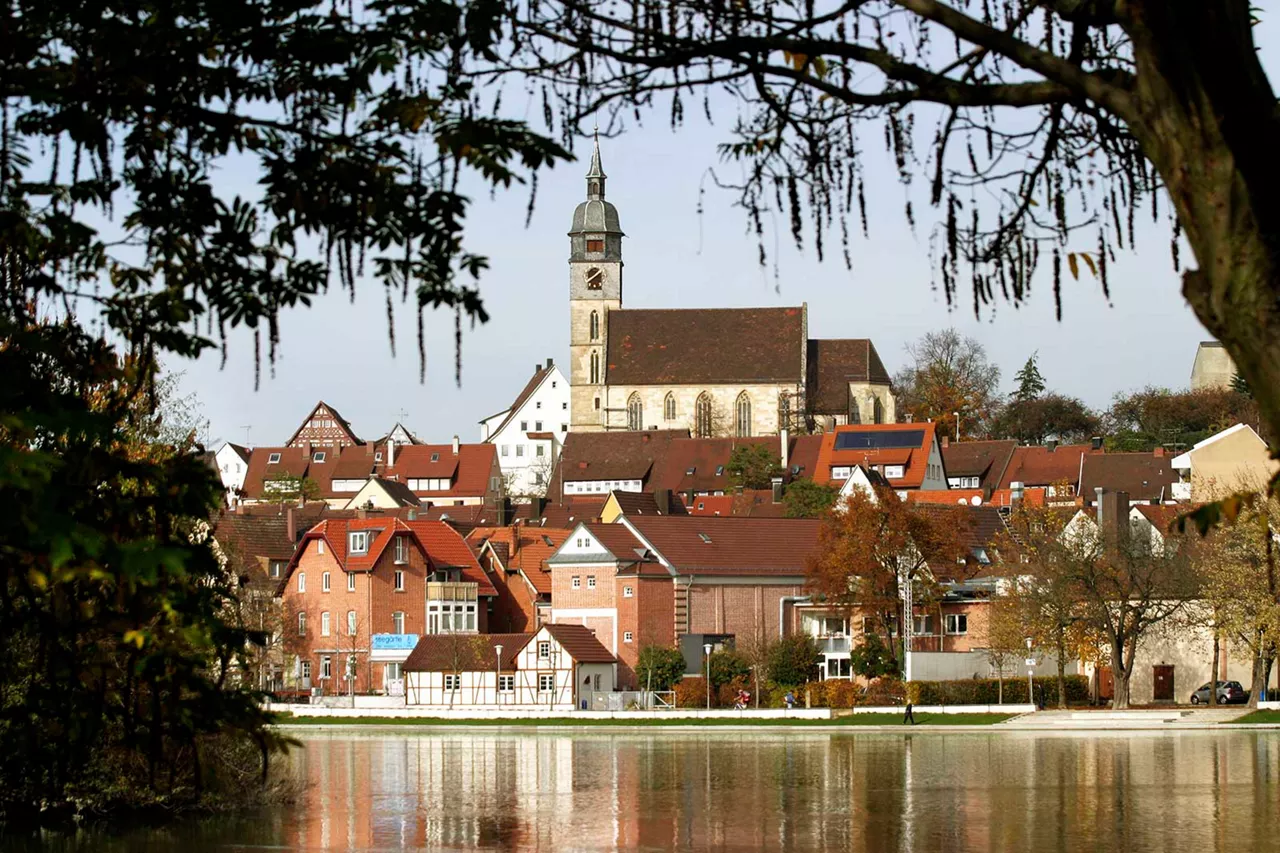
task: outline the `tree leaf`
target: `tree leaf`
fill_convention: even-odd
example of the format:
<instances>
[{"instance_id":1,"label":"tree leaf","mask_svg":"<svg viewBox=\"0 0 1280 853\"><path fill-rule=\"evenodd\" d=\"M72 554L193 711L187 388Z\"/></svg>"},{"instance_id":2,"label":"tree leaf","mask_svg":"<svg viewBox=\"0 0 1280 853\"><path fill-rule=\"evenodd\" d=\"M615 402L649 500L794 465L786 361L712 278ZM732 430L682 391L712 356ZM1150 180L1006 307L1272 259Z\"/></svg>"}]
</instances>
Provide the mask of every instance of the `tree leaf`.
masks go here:
<instances>
[{"instance_id":1,"label":"tree leaf","mask_svg":"<svg viewBox=\"0 0 1280 853\"><path fill-rule=\"evenodd\" d=\"M1078 280L1079 276L1078 262L1076 253L1068 253L1067 258L1071 274L1074 280Z\"/></svg>"}]
</instances>

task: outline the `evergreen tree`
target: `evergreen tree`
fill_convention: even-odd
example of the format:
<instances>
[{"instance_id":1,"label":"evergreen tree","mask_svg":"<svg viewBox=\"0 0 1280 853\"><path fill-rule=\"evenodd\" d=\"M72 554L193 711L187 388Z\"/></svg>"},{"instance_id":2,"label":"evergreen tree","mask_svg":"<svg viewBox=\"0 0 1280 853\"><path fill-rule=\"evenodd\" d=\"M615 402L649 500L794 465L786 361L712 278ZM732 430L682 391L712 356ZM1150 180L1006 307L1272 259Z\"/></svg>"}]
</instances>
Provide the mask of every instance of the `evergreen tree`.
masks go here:
<instances>
[{"instance_id":1,"label":"evergreen tree","mask_svg":"<svg viewBox=\"0 0 1280 853\"><path fill-rule=\"evenodd\" d=\"M1038 352L1034 352L1021 369L1015 376L1017 387L1014 393L1014 397L1017 402L1024 402L1038 398L1045 390L1046 386L1042 375L1038 369Z\"/></svg>"},{"instance_id":2,"label":"evergreen tree","mask_svg":"<svg viewBox=\"0 0 1280 853\"><path fill-rule=\"evenodd\" d=\"M1240 394L1247 397L1252 398L1253 394L1248 382L1246 378L1238 372L1233 374L1230 385L1231 389Z\"/></svg>"}]
</instances>

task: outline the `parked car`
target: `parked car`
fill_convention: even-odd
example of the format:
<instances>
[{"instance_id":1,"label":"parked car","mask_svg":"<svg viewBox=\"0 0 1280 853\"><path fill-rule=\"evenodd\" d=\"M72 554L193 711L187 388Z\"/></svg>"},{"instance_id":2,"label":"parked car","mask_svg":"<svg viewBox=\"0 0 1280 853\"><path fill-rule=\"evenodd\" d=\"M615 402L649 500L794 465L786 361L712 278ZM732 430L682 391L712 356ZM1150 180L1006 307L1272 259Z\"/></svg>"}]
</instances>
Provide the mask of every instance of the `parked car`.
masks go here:
<instances>
[{"instance_id":1,"label":"parked car","mask_svg":"<svg viewBox=\"0 0 1280 853\"><path fill-rule=\"evenodd\" d=\"M1249 694L1238 681L1216 681L1218 704L1243 704L1249 701ZM1190 703L1194 705L1209 704L1209 691L1210 685L1206 683L1192 693Z\"/></svg>"}]
</instances>

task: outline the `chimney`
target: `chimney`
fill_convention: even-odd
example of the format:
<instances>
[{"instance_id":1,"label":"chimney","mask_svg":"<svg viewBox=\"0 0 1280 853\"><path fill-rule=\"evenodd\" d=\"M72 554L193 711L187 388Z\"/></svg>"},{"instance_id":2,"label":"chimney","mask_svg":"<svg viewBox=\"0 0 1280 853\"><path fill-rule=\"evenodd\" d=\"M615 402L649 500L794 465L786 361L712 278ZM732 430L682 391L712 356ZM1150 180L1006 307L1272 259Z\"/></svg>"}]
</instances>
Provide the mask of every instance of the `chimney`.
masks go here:
<instances>
[{"instance_id":1,"label":"chimney","mask_svg":"<svg viewBox=\"0 0 1280 853\"><path fill-rule=\"evenodd\" d=\"M1024 496L1024 483L1021 481L1014 481L1010 483L1011 491L1011 506L1016 507L1022 503Z\"/></svg>"},{"instance_id":2,"label":"chimney","mask_svg":"<svg viewBox=\"0 0 1280 853\"><path fill-rule=\"evenodd\" d=\"M368 518L368 510L365 506L361 506L356 509L356 519L364 519Z\"/></svg>"},{"instance_id":3,"label":"chimney","mask_svg":"<svg viewBox=\"0 0 1280 853\"><path fill-rule=\"evenodd\" d=\"M945 448L949 447L950 439L948 435L944 434L941 438L941 447Z\"/></svg>"},{"instance_id":4,"label":"chimney","mask_svg":"<svg viewBox=\"0 0 1280 853\"><path fill-rule=\"evenodd\" d=\"M782 497L783 491L782 486L783 482L782 477L773 477L771 481L772 489L772 501L774 504L778 504L782 502Z\"/></svg>"},{"instance_id":5,"label":"chimney","mask_svg":"<svg viewBox=\"0 0 1280 853\"><path fill-rule=\"evenodd\" d=\"M455 434L452 439L452 452L455 456L459 454L459 436Z\"/></svg>"},{"instance_id":6,"label":"chimney","mask_svg":"<svg viewBox=\"0 0 1280 853\"><path fill-rule=\"evenodd\" d=\"M386 445L386 468L389 469L394 466L395 458L395 442L394 438L388 437Z\"/></svg>"},{"instance_id":7,"label":"chimney","mask_svg":"<svg viewBox=\"0 0 1280 853\"><path fill-rule=\"evenodd\" d=\"M546 369L551 369L554 365L554 360L550 357L546 359Z\"/></svg>"},{"instance_id":8,"label":"chimney","mask_svg":"<svg viewBox=\"0 0 1280 853\"><path fill-rule=\"evenodd\" d=\"M286 509L286 533L288 541L290 545L296 545L297 539L296 519L295 510L292 506Z\"/></svg>"},{"instance_id":9,"label":"chimney","mask_svg":"<svg viewBox=\"0 0 1280 853\"><path fill-rule=\"evenodd\" d=\"M670 515L671 494L671 490L667 489L660 489L655 492L654 496L658 511L660 515Z\"/></svg>"},{"instance_id":10,"label":"chimney","mask_svg":"<svg viewBox=\"0 0 1280 853\"><path fill-rule=\"evenodd\" d=\"M535 362L534 373L535 374L539 373L542 369L541 365Z\"/></svg>"},{"instance_id":11,"label":"chimney","mask_svg":"<svg viewBox=\"0 0 1280 853\"><path fill-rule=\"evenodd\" d=\"M1046 445L1047 451L1051 453L1055 452L1058 444L1058 439L1051 439L1046 441Z\"/></svg>"},{"instance_id":12,"label":"chimney","mask_svg":"<svg viewBox=\"0 0 1280 853\"><path fill-rule=\"evenodd\" d=\"M1117 543L1123 543L1127 538L1128 532L1129 496L1127 492L1114 490L1105 490L1099 489L1098 518L1099 527L1105 537Z\"/></svg>"},{"instance_id":13,"label":"chimney","mask_svg":"<svg viewBox=\"0 0 1280 853\"><path fill-rule=\"evenodd\" d=\"M905 413L905 423L912 423L914 419L914 415L911 413Z\"/></svg>"},{"instance_id":14,"label":"chimney","mask_svg":"<svg viewBox=\"0 0 1280 853\"><path fill-rule=\"evenodd\" d=\"M1091 440L1091 450L1097 451L1102 449L1103 441L1101 436L1093 436Z\"/></svg>"},{"instance_id":15,"label":"chimney","mask_svg":"<svg viewBox=\"0 0 1280 853\"><path fill-rule=\"evenodd\" d=\"M1165 447L1159 446L1154 449L1153 454L1155 458L1163 458L1165 455Z\"/></svg>"},{"instance_id":16,"label":"chimney","mask_svg":"<svg viewBox=\"0 0 1280 853\"><path fill-rule=\"evenodd\" d=\"M785 427L780 430L780 460L781 466L785 477L789 467L789 430Z\"/></svg>"}]
</instances>

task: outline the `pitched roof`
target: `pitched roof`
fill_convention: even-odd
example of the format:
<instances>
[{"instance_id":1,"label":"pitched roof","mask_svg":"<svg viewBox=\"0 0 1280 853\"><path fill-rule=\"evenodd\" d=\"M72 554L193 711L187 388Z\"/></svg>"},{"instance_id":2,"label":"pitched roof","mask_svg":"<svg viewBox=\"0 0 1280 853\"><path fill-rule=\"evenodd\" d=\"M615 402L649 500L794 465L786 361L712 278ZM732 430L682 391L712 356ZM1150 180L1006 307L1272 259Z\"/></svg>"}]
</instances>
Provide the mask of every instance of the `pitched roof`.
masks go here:
<instances>
[{"instance_id":1,"label":"pitched roof","mask_svg":"<svg viewBox=\"0 0 1280 853\"><path fill-rule=\"evenodd\" d=\"M307 476L312 456L305 448L277 447L259 447L252 450L250 456L242 489L247 498L256 499L268 497L264 482L273 476L284 475L300 478ZM277 458L276 462L270 461L273 456Z\"/></svg>"},{"instance_id":2,"label":"pitched roof","mask_svg":"<svg viewBox=\"0 0 1280 853\"><path fill-rule=\"evenodd\" d=\"M245 447L229 442L225 442L223 446L232 450L243 462L247 463L249 459L251 451Z\"/></svg>"},{"instance_id":3,"label":"pitched roof","mask_svg":"<svg viewBox=\"0 0 1280 853\"><path fill-rule=\"evenodd\" d=\"M1000 538L1007 530L1003 517L996 506L988 505L975 506L967 505L946 506L934 504L924 504L919 509L933 518L936 522L956 530L963 544L972 552L985 551L990 552L999 542Z\"/></svg>"},{"instance_id":4,"label":"pitched roof","mask_svg":"<svg viewBox=\"0 0 1280 853\"><path fill-rule=\"evenodd\" d=\"M656 495L650 492L630 492L615 490L609 493L614 499L623 515L657 515L664 514L659 507ZM684 514L684 506L674 495L667 514Z\"/></svg>"},{"instance_id":5,"label":"pitched roof","mask_svg":"<svg viewBox=\"0 0 1280 853\"><path fill-rule=\"evenodd\" d=\"M419 507L420 503L413 491L404 483L398 481L380 477L374 477L374 482L385 491L388 496L399 505L405 507Z\"/></svg>"},{"instance_id":6,"label":"pitched roof","mask_svg":"<svg viewBox=\"0 0 1280 853\"><path fill-rule=\"evenodd\" d=\"M214 531L214 539L239 552L244 557L264 558L270 560L288 560L294 555L295 543L289 539L287 517L283 515L246 515L238 513L225 512L217 519Z\"/></svg>"},{"instance_id":7,"label":"pitched roof","mask_svg":"<svg viewBox=\"0 0 1280 853\"><path fill-rule=\"evenodd\" d=\"M546 377L554 371L554 364L549 360L545 366L538 366L526 384L516 397L510 408L506 411L506 415L497 427L489 433L487 441L492 442L497 435L517 416L521 408Z\"/></svg>"},{"instance_id":8,"label":"pitched roof","mask_svg":"<svg viewBox=\"0 0 1280 853\"><path fill-rule=\"evenodd\" d=\"M903 477L886 479L892 487L906 489L919 488L924 480L931 450L935 442L935 423L913 423L839 426L822 436L822 444L813 478L820 483L833 482L833 468L861 465L868 470L877 465L883 475L883 465L902 465Z\"/></svg>"},{"instance_id":9,"label":"pitched roof","mask_svg":"<svg viewBox=\"0 0 1280 853\"><path fill-rule=\"evenodd\" d=\"M1087 502L1096 500L1095 488L1100 488L1128 492L1131 500L1171 500L1172 484L1179 479L1177 471L1173 467L1171 457L1149 453L1118 453L1092 454L1085 457L1079 489L1080 496Z\"/></svg>"},{"instance_id":10,"label":"pitched roof","mask_svg":"<svg viewBox=\"0 0 1280 853\"><path fill-rule=\"evenodd\" d=\"M551 595L551 578L546 566L546 560L571 536L572 530L521 525L509 527L477 527L468 534L467 541L474 546L486 542L492 547L507 570L521 572L539 594Z\"/></svg>"},{"instance_id":11,"label":"pitched roof","mask_svg":"<svg viewBox=\"0 0 1280 853\"><path fill-rule=\"evenodd\" d=\"M890 377L870 339L810 339L807 343L807 382L805 392L807 406L816 414L847 414L849 409L849 394L848 383L852 381L881 384L890 384Z\"/></svg>"},{"instance_id":12,"label":"pitched roof","mask_svg":"<svg viewBox=\"0 0 1280 853\"><path fill-rule=\"evenodd\" d=\"M562 482L583 481L646 479L656 459L665 459L668 445L677 438L689 436L687 430L654 430L648 431L573 432L566 434L560 458L548 484L548 495L555 497L560 495Z\"/></svg>"},{"instance_id":13,"label":"pitched roof","mask_svg":"<svg viewBox=\"0 0 1280 853\"><path fill-rule=\"evenodd\" d=\"M785 505L781 503L774 503L772 489L746 490L723 495L696 495L687 510L687 514L703 516L735 516L759 518L785 518Z\"/></svg>"},{"instance_id":14,"label":"pitched roof","mask_svg":"<svg viewBox=\"0 0 1280 853\"><path fill-rule=\"evenodd\" d=\"M502 671L515 671L518 666L518 656L535 634L529 633L510 633L506 634L430 634L421 636L401 668L406 671L433 672L496 671L498 666L498 645L502 646Z\"/></svg>"},{"instance_id":15,"label":"pitched roof","mask_svg":"<svg viewBox=\"0 0 1280 853\"><path fill-rule=\"evenodd\" d=\"M609 312L608 325L607 379L611 385L705 384L779 382L798 384L802 381L801 363L806 347L804 307L712 309L628 309Z\"/></svg>"},{"instance_id":16,"label":"pitched roof","mask_svg":"<svg viewBox=\"0 0 1280 853\"><path fill-rule=\"evenodd\" d=\"M291 437L285 444L292 444L304 430L308 428L312 419L317 411L323 407L332 415L338 427L345 432L347 436L355 445L364 444L354 432L349 422L332 406L321 400L316 404Z\"/></svg>"},{"instance_id":17,"label":"pitched roof","mask_svg":"<svg viewBox=\"0 0 1280 853\"><path fill-rule=\"evenodd\" d=\"M571 528L582 522L597 521L607 499L606 494L597 496L580 496L567 498L563 503L549 504L543 508L542 521L544 527Z\"/></svg>"},{"instance_id":18,"label":"pitched roof","mask_svg":"<svg viewBox=\"0 0 1280 853\"><path fill-rule=\"evenodd\" d=\"M1013 440L995 440L993 441L968 441L948 444L941 448L947 475L951 477L980 477L979 489L997 489L1018 443Z\"/></svg>"},{"instance_id":19,"label":"pitched roof","mask_svg":"<svg viewBox=\"0 0 1280 853\"><path fill-rule=\"evenodd\" d=\"M1133 507L1162 535L1168 532L1171 526L1178 517L1197 508L1186 504L1178 505L1170 505L1166 504L1158 505L1140 504Z\"/></svg>"},{"instance_id":20,"label":"pitched roof","mask_svg":"<svg viewBox=\"0 0 1280 853\"><path fill-rule=\"evenodd\" d=\"M597 522L591 522L583 525L617 560L624 562L633 561L641 559L640 554L646 550L644 543L637 539L629 528L620 523L608 524ZM650 516L649 518L670 518L670 516Z\"/></svg>"},{"instance_id":21,"label":"pitched roof","mask_svg":"<svg viewBox=\"0 0 1280 853\"><path fill-rule=\"evenodd\" d=\"M804 575L807 558L817 550L818 532L821 522L814 519L786 519L735 517L660 516L631 518L626 520L674 568L681 573L768 575Z\"/></svg>"},{"instance_id":22,"label":"pitched roof","mask_svg":"<svg viewBox=\"0 0 1280 853\"><path fill-rule=\"evenodd\" d=\"M593 630L583 625L553 623L542 626L577 663L614 663L616 658L600 643Z\"/></svg>"},{"instance_id":23,"label":"pitched roof","mask_svg":"<svg viewBox=\"0 0 1280 853\"><path fill-rule=\"evenodd\" d=\"M489 493L489 477L497 458L497 447L491 444L479 443L475 444L460 444L455 456L452 444L407 446L397 449L393 465L384 469L383 476L396 478L406 482L410 479L452 479L451 487L444 490L415 489L414 494L423 497L468 497L483 496Z\"/></svg>"},{"instance_id":24,"label":"pitched roof","mask_svg":"<svg viewBox=\"0 0 1280 853\"><path fill-rule=\"evenodd\" d=\"M1026 486L1047 486L1063 481L1077 486L1079 482L1082 457L1102 452L1092 450L1091 445L1062 445L1052 449L1047 446L1019 446L1014 449L1004 474L1000 479L998 488L1009 489L1012 482L1021 482Z\"/></svg>"}]
</instances>

